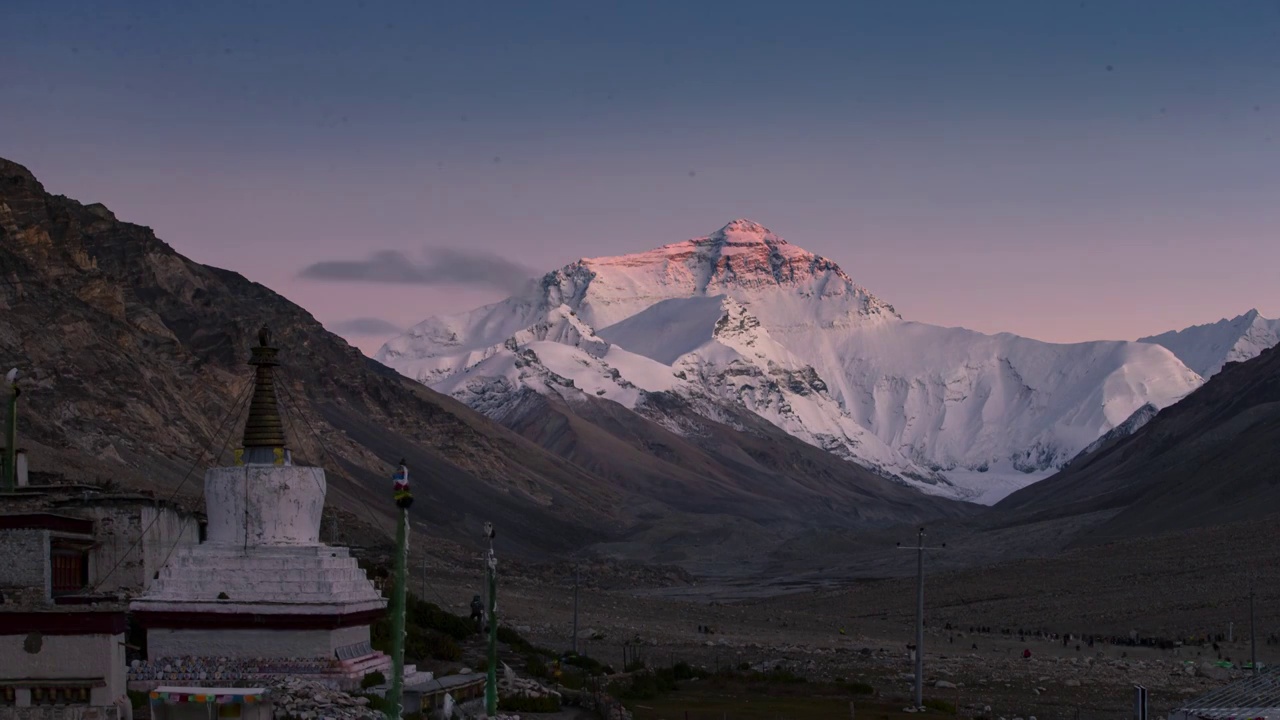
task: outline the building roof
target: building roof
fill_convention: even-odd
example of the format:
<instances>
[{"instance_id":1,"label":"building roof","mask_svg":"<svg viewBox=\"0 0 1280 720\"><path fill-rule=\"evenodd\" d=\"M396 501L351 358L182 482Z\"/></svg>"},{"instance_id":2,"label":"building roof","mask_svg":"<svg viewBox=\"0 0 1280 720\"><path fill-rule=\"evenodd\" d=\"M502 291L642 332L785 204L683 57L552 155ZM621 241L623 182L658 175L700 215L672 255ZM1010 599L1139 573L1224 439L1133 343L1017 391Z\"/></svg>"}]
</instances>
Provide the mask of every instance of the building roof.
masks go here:
<instances>
[{"instance_id":1,"label":"building roof","mask_svg":"<svg viewBox=\"0 0 1280 720\"><path fill-rule=\"evenodd\" d=\"M0 530L11 529L39 529L87 535L93 535L93 521L77 517L48 513L21 513L0 515Z\"/></svg>"},{"instance_id":2,"label":"building roof","mask_svg":"<svg viewBox=\"0 0 1280 720\"><path fill-rule=\"evenodd\" d=\"M1255 676L1232 683L1188 702L1178 710L1186 716L1211 720L1222 718L1253 717L1280 714L1280 673L1269 667Z\"/></svg>"}]
</instances>

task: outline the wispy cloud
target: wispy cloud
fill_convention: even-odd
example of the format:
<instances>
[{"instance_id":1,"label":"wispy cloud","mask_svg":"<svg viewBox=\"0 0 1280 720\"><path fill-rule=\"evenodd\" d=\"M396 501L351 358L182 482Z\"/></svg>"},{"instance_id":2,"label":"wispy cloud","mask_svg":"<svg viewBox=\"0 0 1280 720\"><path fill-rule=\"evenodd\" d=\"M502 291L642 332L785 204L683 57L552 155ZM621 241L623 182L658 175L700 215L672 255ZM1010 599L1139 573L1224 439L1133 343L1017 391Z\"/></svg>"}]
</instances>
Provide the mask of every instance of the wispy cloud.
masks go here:
<instances>
[{"instance_id":1,"label":"wispy cloud","mask_svg":"<svg viewBox=\"0 0 1280 720\"><path fill-rule=\"evenodd\" d=\"M414 260L400 251L384 250L372 253L365 260L335 260L318 262L305 267L298 277L328 281L366 282L421 285L450 284L482 285L510 292L518 291L536 273L532 269L492 253L441 248L432 248L427 251L423 261Z\"/></svg>"},{"instance_id":2,"label":"wispy cloud","mask_svg":"<svg viewBox=\"0 0 1280 720\"><path fill-rule=\"evenodd\" d=\"M402 333L403 329L397 325L381 318L366 317L335 321L327 325L330 330L341 335L366 336L388 336Z\"/></svg>"}]
</instances>

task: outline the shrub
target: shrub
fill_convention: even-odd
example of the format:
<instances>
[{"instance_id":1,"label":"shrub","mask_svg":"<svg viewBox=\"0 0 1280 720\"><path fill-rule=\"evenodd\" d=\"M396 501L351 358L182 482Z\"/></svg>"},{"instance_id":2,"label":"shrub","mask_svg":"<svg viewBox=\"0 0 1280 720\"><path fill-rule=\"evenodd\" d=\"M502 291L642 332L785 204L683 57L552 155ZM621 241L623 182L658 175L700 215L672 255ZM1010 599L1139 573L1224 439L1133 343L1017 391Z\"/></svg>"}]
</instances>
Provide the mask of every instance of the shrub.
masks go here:
<instances>
[{"instance_id":1,"label":"shrub","mask_svg":"<svg viewBox=\"0 0 1280 720\"><path fill-rule=\"evenodd\" d=\"M580 668L592 675L608 674L612 674L612 670L595 659L585 655L569 653L565 655L562 661L564 665Z\"/></svg>"},{"instance_id":2,"label":"shrub","mask_svg":"<svg viewBox=\"0 0 1280 720\"><path fill-rule=\"evenodd\" d=\"M498 706L501 711L512 712L529 712L544 713L557 712L561 709L559 699L554 696L537 697L522 695L515 695L499 698Z\"/></svg>"},{"instance_id":3,"label":"shrub","mask_svg":"<svg viewBox=\"0 0 1280 720\"><path fill-rule=\"evenodd\" d=\"M364 676L361 681L361 688L366 689L380 685L385 684L386 680L385 675L379 671L374 672Z\"/></svg>"},{"instance_id":4,"label":"shrub","mask_svg":"<svg viewBox=\"0 0 1280 720\"><path fill-rule=\"evenodd\" d=\"M844 683L843 687L848 694L857 695L874 695L875 691L874 687L864 682L858 681L853 681Z\"/></svg>"},{"instance_id":5,"label":"shrub","mask_svg":"<svg viewBox=\"0 0 1280 720\"><path fill-rule=\"evenodd\" d=\"M615 681L608 686L609 693L620 699L627 700L651 700L666 692L670 692L678 689L671 669L662 669L656 672L648 671L637 672L628 680Z\"/></svg>"},{"instance_id":6,"label":"shrub","mask_svg":"<svg viewBox=\"0 0 1280 720\"><path fill-rule=\"evenodd\" d=\"M455 640L463 640L475 633L473 624L466 618L449 612L432 603L410 596L406 600L406 623L435 631L446 635Z\"/></svg>"},{"instance_id":7,"label":"shrub","mask_svg":"<svg viewBox=\"0 0 1280 720\"><path fill-rule=\"evenodd\" d=\"M956 714L956 708L954 704L938 699L929 699L924 701L924 706L927 708L948 714Z\"/></svg>"}]
</instances>

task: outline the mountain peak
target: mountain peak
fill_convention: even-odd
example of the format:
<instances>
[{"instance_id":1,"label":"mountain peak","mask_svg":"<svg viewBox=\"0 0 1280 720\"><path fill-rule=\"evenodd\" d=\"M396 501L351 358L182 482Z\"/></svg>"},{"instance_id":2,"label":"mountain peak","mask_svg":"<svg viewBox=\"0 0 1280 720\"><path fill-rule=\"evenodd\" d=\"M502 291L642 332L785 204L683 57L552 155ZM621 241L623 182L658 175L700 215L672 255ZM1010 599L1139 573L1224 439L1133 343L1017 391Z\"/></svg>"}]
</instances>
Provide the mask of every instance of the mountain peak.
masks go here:
<instances>
[{"instance_id":1,"label":"mountain peak","mask_svg":"<svg viewBox=\"0 0 1280 720\"><path fill-rule=\"evenodd\" d=\"M755 236L761 239L770 238L781 242L785 242L776 236L771 230L759 223L749 219L742 218L731 221L714 233L712 237L725 238L732 236Z\"/></svg>"}]
</instances>

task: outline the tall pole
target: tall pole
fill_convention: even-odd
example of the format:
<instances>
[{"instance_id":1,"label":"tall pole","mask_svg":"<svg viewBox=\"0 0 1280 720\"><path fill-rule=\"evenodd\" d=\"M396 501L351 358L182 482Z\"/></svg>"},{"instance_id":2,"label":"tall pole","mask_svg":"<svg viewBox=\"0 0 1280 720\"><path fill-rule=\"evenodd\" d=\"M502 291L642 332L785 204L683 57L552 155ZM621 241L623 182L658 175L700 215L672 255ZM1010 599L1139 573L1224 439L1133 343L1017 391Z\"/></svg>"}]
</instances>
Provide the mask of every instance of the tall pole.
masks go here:
<instances>
[{"instance_id":1,"label":"tall pole","mask_svg":"<svg viewBox=\"0 0 1280 720\"><path fill-rule=\"evenodd\" d=\"M488 598L489 631L487 679L485 693L486 712L489 717L496 717L497 711L496 664L497 660L496 643L497 620L496 611L496 559L493 547L494 532L492 523L485 522L485 532L489 545L486 566Z\"/></svg>"},{"instance_id":2,"label":"tall pole","mask_svg":"<svg viewBox=\"0 0 1280 720\"><path fill-rule=\"evenodd\" d=\"M917 591L914 685L915 706L919 708L923 706L923 655L924 633L924 568L923 559L926 551L946 549L945 542L939 547L926 547L924 544L925 528L919 528L917 544L913 547L903 547L901 543L898 544L899 549L916 551L917 555Z\"/></svg>"},{"instance_id":3,"label":"tall pole","mask_svg":"<svg viewBox=\"0 0 1280 720\"><path fill-rule=\"evenodd\" d=\"M1255 677L1259 672L1256 649L1255 614L1255 594L1254 579L1251 577L1249 598L1250 625L1251 663Z\"/></svg>"},{"instance_id":4,"label":"tall pole","mask_svg":"<svg viewBox=\"0 0 1280 720\"><path fill-rule=\"evenodd\" d=\"M924 529L920 528L918 537L917 556L917 604L916 627L915 678L914 694L915 708L923 707L922 693L923 687L924 598L924 576L923 571L924 543Z\"/></svg>"},{"instance_id":5,"label":"tall pole","mask_svg":"<svg viewBox=\"0 0 1280 720\"><path fill-rule=\"evenodd\" d=\"M395 500L398 510L397 549L395 569L395 582L392 598L392 682L387 696L386 713L388 720L400 720L403 713L402 701L404 673L405 617L405 601L407 581L408 539L408 511L413 499L408 487L408 471L402 459L393 479Z\"/></svg>"},{"instance_id":6,"label":"tall pole","mask_svg":"<svg viewBox=\"0 0 1280 720\"><path fill-rule=\"evenodd\" d=\"M578 654L578 613L579 591L579 569L577 564L574 565L574 588L573 603L572 650L575 656Z\"/></svg>"},{"instance_id":7,"label":"tall pole","mask_svg":"<svg viewBox=\"0 0 1280 720\"><path fill-rule=\"evenodd\" d=\"M18 369L14 368L7 373L6 377L10 390L6 430L6 442L4 464L4 490L11 492L16 489L17 428L17 419L18 397L20 393L17 383Z\"/></svg>"}]
</instances>

